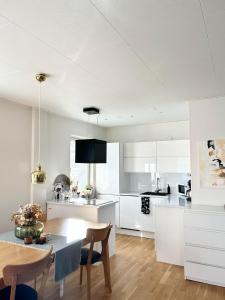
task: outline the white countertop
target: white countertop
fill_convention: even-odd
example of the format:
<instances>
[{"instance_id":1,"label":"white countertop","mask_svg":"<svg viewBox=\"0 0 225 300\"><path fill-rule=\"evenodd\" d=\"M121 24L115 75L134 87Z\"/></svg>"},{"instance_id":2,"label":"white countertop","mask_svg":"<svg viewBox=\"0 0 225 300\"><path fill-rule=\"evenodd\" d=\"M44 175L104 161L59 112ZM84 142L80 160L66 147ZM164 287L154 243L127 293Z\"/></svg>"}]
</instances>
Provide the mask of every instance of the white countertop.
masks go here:
<instances>
[{"instance_id":1,"label":"white countertop","mask_svg":"<svg viewBox=\"0 0 225 300\"><path fill-rule=\"evenodd\" d=\"M67 200L62 201L52 200L47 201L47 204L61 205L72 206L79 206L91 208L99 208L104 207L109 205L113 205L118 201L112 201L101 199L94 199L88 200L84 198L73 198L67 201Z\"/></svg>"},{"instance_id":2,"label":"white countertop","mask_svg":"<svg viewBox=\"0 0 225 300\"><path fill-rule=\"evenodd\" d=\"M156 197L154 195L153 200L153 202L155 206L167 207L172 208L179 208L183 209L188 208L191 206L191 202L188 202L184 196L174 195L170 195L166 196Z\"/></svg>"}]
</instances>

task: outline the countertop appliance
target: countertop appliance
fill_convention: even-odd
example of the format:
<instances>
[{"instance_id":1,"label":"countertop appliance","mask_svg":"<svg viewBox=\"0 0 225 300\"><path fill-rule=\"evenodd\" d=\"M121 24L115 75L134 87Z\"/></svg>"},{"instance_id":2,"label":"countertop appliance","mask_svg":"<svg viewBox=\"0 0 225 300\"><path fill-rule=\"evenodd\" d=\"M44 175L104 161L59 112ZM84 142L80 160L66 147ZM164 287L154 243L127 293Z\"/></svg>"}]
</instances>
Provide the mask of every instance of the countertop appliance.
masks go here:
<instances>
[{"instance_id":1,"label":"countertop appliance","mask_svg":"<svg viewBox=\"0 0 225 300\"><path fill-rule=\"evenodd\" d=\"M188 201L191 201L191 180L188 180L187 185L180 185L179 183L178 188L178 193L181 195L186 197Z\"/></svg>"},{"instance_id":2,"label":"countertop appliance","mask_svg":"<svg viewBox=\"0 0 225 300\"><path fill-rule=\"evenodd\" d=\"M178 193L182 195L186 195L187 187L188 186L184 185L178 184Z\"/></svg>"}]
</instances>

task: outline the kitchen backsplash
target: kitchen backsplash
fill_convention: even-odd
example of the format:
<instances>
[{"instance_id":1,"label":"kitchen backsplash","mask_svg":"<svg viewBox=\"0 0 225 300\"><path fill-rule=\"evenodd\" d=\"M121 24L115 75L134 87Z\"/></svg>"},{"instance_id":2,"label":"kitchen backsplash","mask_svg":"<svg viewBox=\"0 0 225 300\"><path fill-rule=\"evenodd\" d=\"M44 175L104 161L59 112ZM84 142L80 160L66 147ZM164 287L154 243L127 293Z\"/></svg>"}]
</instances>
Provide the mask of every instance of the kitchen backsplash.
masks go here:
<instances>
[{"instance_id":1,"label":"kitchen backsplash","mask_svg":"<svg viewBox=\"0 0 225 300\"><path fill-rule=\"evenodd\" d=\"M174 194L178 194L178 184L185 185L187 185L187 181L191 178L190 177L188 174L184 173L161 173L159 174L160 180L160 184L162 189L166 189L167 184L169 184L171 188L171 193Z\"/></svg>"},{"instance_id":2,"label":"kitchen backsplash","mask_svg":"<svg viewBox=\"0 0 225 300\"><path fill-rule=\"evenodd\" d=\"M125 173L126 179L126 185L128 185L124 188L127 190L123 192L138 192L150 191L151 189L151 174L147 173Z\"/></svg>"},{"instance_id":3,"label":"kitchen backsplash","mask_svg":"<svg viewBox=\"0 0 225 300\"><path fill-rule=\"evenodd\" d=\"M124 173L125 179L124 181L125 185L122 192L133 192L137 193L149 191L154 191L156 188L155 184L155 180L151 180L151 174L147 173ZM188 174L184 173L161 173L159 174L160 180L160 187L162 190L166 190L167 184L169 184L171 188L171 193L173 194L177 194L178 192L178 184L186 185L188 180L190 179L190 175L189 177Z\"/></svg>"}]
</instances>

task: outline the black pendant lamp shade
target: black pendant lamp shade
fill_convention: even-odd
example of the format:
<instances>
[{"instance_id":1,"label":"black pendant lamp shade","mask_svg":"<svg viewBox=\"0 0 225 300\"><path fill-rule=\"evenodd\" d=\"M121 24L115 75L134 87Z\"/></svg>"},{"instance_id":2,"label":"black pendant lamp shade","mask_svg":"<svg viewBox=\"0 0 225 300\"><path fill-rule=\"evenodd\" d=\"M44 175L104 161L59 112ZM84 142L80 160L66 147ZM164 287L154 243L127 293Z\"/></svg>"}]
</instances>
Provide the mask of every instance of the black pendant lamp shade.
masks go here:
<instances>
[{"instance_id":1,"label":"black pendant lamp shade","mask_svg":"<svg viewBox=\"0 0 225 300\"><path fill-rule=\"evenodd\" d=\"M106 163L107 161L107 142L102 140L94 139L83 139L79 140L75 140L75 162L78 163Z\"/></svg>"}]
</instances>

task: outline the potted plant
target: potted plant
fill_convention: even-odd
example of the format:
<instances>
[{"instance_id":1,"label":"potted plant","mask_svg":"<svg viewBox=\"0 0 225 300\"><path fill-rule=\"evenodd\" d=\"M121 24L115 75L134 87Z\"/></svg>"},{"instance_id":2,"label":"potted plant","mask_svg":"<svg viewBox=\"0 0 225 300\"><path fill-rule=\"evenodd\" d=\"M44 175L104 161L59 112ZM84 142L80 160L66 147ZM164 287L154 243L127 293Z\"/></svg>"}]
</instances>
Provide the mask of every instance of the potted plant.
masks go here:
<instances>
[{"instance_id":1,"label":"potted plant","mask_svg":"<svg viewBox=\"0 0 225 300\"><path fill-rule=\"evenodd\" d=\"M42 210L40 206L36 204L27 204L23 206L20 206L19 210L15 213L12 214L11 220L15 222L15 236L19 238L23 239L26 237L39 238L43 231L44 227L44 225L42 221L44 219L44 215Z\"/></svg>"}]
</instances>

